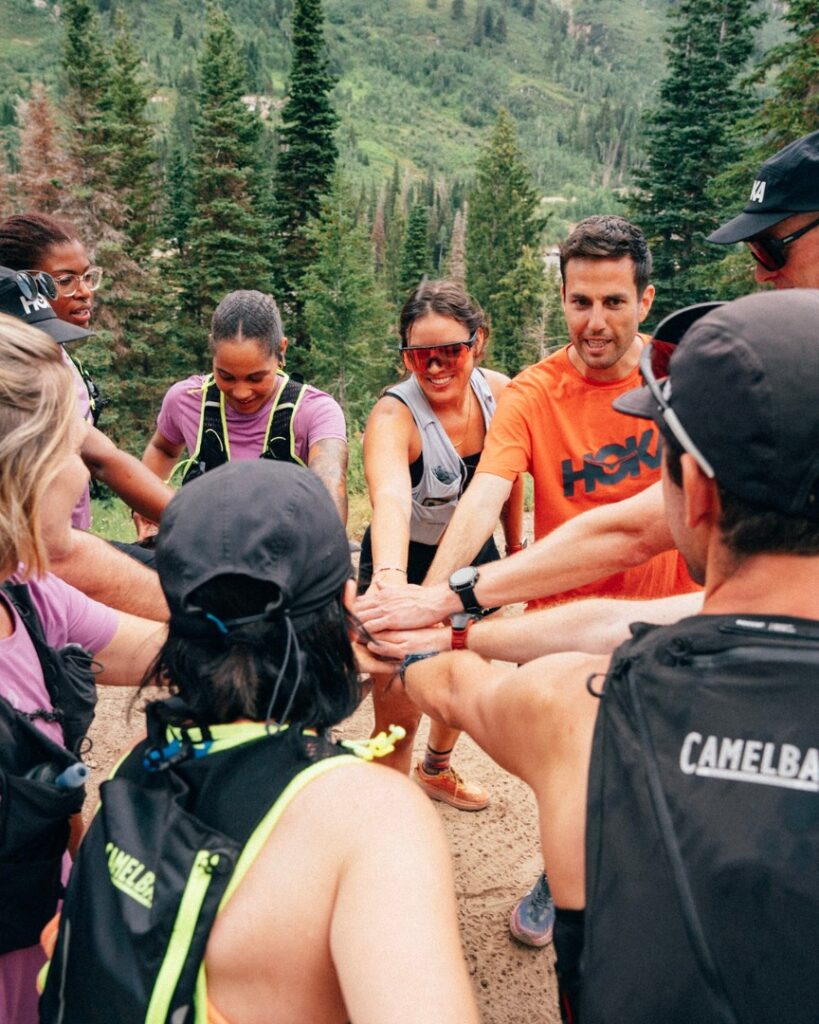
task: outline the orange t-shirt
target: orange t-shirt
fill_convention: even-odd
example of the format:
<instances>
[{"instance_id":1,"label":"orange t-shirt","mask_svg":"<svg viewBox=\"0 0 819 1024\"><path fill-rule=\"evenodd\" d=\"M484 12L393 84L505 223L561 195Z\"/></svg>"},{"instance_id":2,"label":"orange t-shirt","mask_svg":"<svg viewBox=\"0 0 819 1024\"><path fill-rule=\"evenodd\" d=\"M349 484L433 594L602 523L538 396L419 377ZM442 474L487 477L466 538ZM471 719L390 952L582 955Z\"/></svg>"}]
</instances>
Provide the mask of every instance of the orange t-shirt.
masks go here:
<instances>
[{"instance_id":1,"label":"orange t-shirt","mask_svg":"<svg viewBox=\"0 0 819 1024\"><path fill-rule=\"evenodd\" d=\"M642 384L638 366L624 379L600 382L586 378L569 362L568 346L520 373L503 392L488 433L477 473L490 473L512 481L522 472L530 473L534 479L535 539L543 537L568 520L589 509L630 497L660 479L661 452L659 431L651 421L629 417L611 409L614 398ZM697 590L679 553L665 552L640 565L575 589L536 601L531 606L543 607L579 597L598 596L634 598L660 597Z\"/></svg>"}]
</instances>

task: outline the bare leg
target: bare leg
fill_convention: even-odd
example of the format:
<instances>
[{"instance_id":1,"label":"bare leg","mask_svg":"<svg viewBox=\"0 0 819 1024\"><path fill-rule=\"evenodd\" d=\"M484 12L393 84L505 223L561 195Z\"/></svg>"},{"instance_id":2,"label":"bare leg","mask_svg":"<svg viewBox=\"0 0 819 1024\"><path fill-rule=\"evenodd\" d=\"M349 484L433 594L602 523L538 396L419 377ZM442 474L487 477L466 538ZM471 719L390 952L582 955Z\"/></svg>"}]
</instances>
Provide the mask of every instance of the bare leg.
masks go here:
<instances>
[{"instance_id":1,"label":"bare leg","mask_svg":"<svg viewBox=\"0 0 819 1024\"><path fill-rule=\"evenodd\" d=\"M372 675L373 685L372 694L374 713L374 724L373 735L388 731L391 725L402 726L406 731L405 739L398 742L393 753L378 759L378 763L393 768L408 776L412 763L413 745L421 715L417 708L407 696L395 675L389 674Z\"/></svg>"},{"instance_id":2,"label":"bare leg","mask_svg":"<svg viewBox=\"0 0 819 1024\"><path fill-rule=\"evenodd\" d=\"M440 753L451 751L454 747L460 735L460 731L449 727L431 718L428 745L434 751Z\"/></svg>"}]
</instances>

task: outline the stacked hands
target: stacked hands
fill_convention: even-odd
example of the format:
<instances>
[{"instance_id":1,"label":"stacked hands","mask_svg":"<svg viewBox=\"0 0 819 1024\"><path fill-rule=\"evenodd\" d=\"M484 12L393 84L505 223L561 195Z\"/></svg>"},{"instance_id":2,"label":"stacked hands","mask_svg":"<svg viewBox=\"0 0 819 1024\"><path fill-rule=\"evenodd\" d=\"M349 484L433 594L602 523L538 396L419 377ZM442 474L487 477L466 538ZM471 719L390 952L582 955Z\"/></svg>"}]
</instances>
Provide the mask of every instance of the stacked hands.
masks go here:
<instances>
[{"instance_id":1,"label":"stacked hands","mask_svg":"<svg viewBox=\"0 0 819 1024\"><path fill-rule=\"evenodd\" d=\"M397 586L374 581L368 591L356 599L355 612L359 627L353 637L357 659L362 671L384 671L385 665L397 671L402 660L409 654L432 651L443 652L451 650L451 633L447 621L435 623L437 611L429 600L430 588L412 584Z\"/></svg>"}]
</instances>

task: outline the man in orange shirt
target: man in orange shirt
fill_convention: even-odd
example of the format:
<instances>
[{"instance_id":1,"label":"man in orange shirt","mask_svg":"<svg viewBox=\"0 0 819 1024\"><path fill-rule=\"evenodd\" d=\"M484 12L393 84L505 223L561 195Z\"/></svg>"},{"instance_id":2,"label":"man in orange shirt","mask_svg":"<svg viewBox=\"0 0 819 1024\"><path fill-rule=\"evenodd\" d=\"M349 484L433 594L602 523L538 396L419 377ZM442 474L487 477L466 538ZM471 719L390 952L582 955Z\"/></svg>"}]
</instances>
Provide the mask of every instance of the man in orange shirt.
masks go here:
<instances>
[{"instance_id":1,"label":"man in orange shirt","mask_svg":"<svg viewBox=\"0 0 819 1024\"><path fill-rule=\"evenodd\" d=\"M443 538L425 584L448 580L467 613L482 610L472 591L480 573L472 567L465 568L492 531L517 475L527 471L533 476L535 491L535 536L537 540L587 509L628 498L659 480L661 456L657 427L650 423L635 425L612 410L612 400L640 385L638 362L646 340L637 331L653 305L654 289L649 282L652 260L643 232L620 216L593 216L581 222L561 246L562 301L570 339L569 345L524 371L512 382L499 402L473 483L462 499ZM607 577L592 584L544 596L528 607L540 607L586 595L648 599L696 589L677 551L668 551L641 565ZM543 876L513 911L511 933L530 945L546 945L550 940L555 911ZM370 596L357 609L366 622L378 599Z\"/></svg>"}]
</instances>

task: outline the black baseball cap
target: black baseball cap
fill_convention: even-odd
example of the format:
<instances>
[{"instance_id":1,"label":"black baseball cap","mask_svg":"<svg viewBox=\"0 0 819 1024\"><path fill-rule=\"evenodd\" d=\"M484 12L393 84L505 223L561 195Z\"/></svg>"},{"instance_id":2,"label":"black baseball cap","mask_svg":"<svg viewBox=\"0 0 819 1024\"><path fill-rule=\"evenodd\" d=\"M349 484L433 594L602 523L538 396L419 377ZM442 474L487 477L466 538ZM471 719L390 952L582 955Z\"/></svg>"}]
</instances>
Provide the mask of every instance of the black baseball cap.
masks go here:
<instances>
[{"instance_id":1,"label":"black baseball cap","mask_svg":"<svg viewBox=\"0 0 819 1024\"><path fill-rule=\"evenodd\" d=\"M288 615L297 627L307 625L312 616L340 594L346 580L352 576L349 545L340 517L323 483L310 470L291 463L262 459L229 462L184 485L164 511L156 549L156 566L171 615L171 630L181 636L208 638L226 632L192 597L200 586L222 575L237 574L276 585L281 593L281 612Z\"/></svg>"},{"instance_id":2,"label":"black baseball cap","mask_svg":"<svg viewBox=\"0 0 819 1024\"><path fill-rule=\"evenodd\" d=\"M695 322L685 334L670 362L668 381L664 386L664 397L698 449L712 465L717 482L729 493L761 507L819 522L819 289L791 289L754 294L722 305ZM649 387L634 390L615 400L614 407L622 413L655 420L665 434L668 430Z\"/></svg>"},{"instance_id":3,"label":"black baseball cap","mask_svg":"<svg viewBox=\"0 0 819 1024\"><path fill-rule=\"evenodd\" d=\"M0 312L7 314L43 331L59 343L65 343L93 336L93 332L59 319L45 296L38 288L28 295L21 285L18 272L0 265Z\"/></svg>"},{"instance_id":4,"label":"black baseball cap","mask_svg":"<svg viewBox=\"0 0 819 1024\"><path fill-rule=\"evenodd\" d=\"M749 201L740 214L709 235L707 241L722 244L729 244L750 239L794 214L811 211L819 211L819 131L815 131L789 144L764 163L756 173L751 189Z\"/></svg>"}]
</instances>

